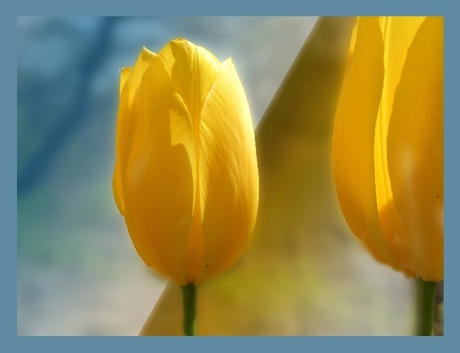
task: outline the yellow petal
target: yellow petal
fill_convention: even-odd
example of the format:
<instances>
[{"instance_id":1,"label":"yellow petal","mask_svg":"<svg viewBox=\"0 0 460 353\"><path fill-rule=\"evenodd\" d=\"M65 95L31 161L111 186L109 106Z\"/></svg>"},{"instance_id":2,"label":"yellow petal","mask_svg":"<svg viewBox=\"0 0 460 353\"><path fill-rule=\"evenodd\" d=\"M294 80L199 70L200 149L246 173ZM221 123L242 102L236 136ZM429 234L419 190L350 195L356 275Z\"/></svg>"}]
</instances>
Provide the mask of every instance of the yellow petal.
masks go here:
<instances>
[{"instance_id":1,"label":"yellow petal","mask_svg":"<svg viewBox=\"0 0 460 353\"><path fill-rule=\"evenodd\" d=\"M220 61L211 53L203 47L197 46L184 39L179 38L170 42L159 52L159 56L163 61L166 69L173 81L176 90L183 100L189 111L195 125L200 116L200 112L205 99L210 89L213 84L221 65Z\"/></svg>"},{"instance_id":2,"label":"yellow petal","mask_svg":"<svg viewBox=\"0 0 460 353\"><path fill-rule=\"evenodd\" d=\"M115 163L113 179L113 185L114 197L119 211L123 216L124 203L123 199L123 195L121 183L121 170L119 166L119 162L116 161ZM119 94L119 98L121 98L122 91L131 71L131 68L127 67L122 69L120 75ZM117 124L120 125L122 118L119 118ZM121 127L117 129L117 131L122 128ZM121 142L117 142L118 145ZM123 153L120 150L119 153Z\"/></svg>"},{"instance_id":3,"label":"yellow petal","mask_svg":"<svg viewBox=\"0 0 460 353\"><path fill-rule=\"evenodd\" d=\"M123 69L122 67L120 74L119 93L119 98L121 98L121 95L126 82L131 72L131 68L129 67L124 67Z\"/></svg>"},{"instance_id":4,"label":"yellow petal","mask_svg":"<svg viewBox=\"0 0 460 353\"><path fill-rule=\"evenodd\" d=\"M124 214L126 223L135 248L146 264L158 274L179 283L186 283L186 272L185 255L191 227L194 197L195 155L191 120L186 106L176 91L169 75L159 57L144 48L139 59L125 83L120 102L117 132L117 166L120 170L124 205Z\"/></svg>"},{"instance_id":5,"label":"yellow petal","mask_svg":"<svg viewBox=\"0 0 460 353\"><path fill-rule=\"evenodd\" d=\"M384 75L384 52L383 41L378 18L362 17L358 20L355 46L352 57L349 62L343 84L336 113L333 137L333 156L335 185L340 206L347 222L353 232L378 260L400 269L381 228L377 206L374 165L374 136L377 116L382 92Z\"/></svg>"},{"instance_id":6,"label":"yellow petal","mask_svg":"<svg viewBox=\"0 0 460 353\"><path fill-rule=\"evenodd\" d=\"M390 16L386 17L379 17L379 22L383 37L384 55L384 70L385 74L382 95L382 103L380 109L380 113L389 117L391 114L391 108L393 105L393 100L396 87L399 83L402 69L406 59L408 49L411 45L418 30L425 17L421 17L413 16L409 17L399 16Z\"/></svg>"},{"instance_id":7,"label":"yellow petal","mask_svg":"<svg viewBox=\"0 0 460 353\"><path fill-rule=\"evenodd\" d=\"M425 17L415 17L391 16L389 17L380 17L379 19L384 41L384 79L381 100L376 124L374 150L375 166L376 199L379 212L379 216L382 228L388 243L399 264L401 264L402 259L398 256L398 252L394 240L396 233L403 237L403 230L401 222L398 221L398 213L394 204L390 180L389 178L387 158L387 139L389 122L392 111L394 97L396 88L399 83L403 66L406 60L408 50L413 41L418 30ZM413 274L407 267L401 266L406 269L406 273L412 276Z\"/></svg>"},{"instance_id":8,"label":"yellow petal","mask_svg":"<svg viewBox=\"0 0 460 353\"><path fill-rule=\"evenodd\" d=\"M200 183L201 211L199 215L202 221L204 241L204 263L197 284L228 270L240 258L252 233L256 217L258 204L258 176L254 132L251 116L245 93L232 61L229 59L222 64L222 68L217 77L206 99L201 113L200 130Z\"/></svg>"},{"instance_id":9,"label":"yellow petal","mask_svg":"<svg viewBox=\"0 0 460 353\"><path fill-rule=\"evenodd\" d=\"M356 44L357 33L358 25L357 26L358 19L356 19L353 28L351 35L348 51L346 64L345 71L346 71L351 59L353 56L353 54Z\"/></svg>"},{"instance_id":10,"label":"yellow petal","mask_svg":"<svg viewBox=\"0 0 460 353\"><path fill-rule=\"evenodd\" d=\"M121 214L124 215L124 201L122 185L122 171L126 168L128 156L131 149L132 141L134 135L138 120L136 116L131 116L130 109L134 95L137 91L143 75L148 66L150 61L157 55L143 48L135 64L135 70L131 76L132 69L128 67L122 69L120 74L119 95L120 100L117 119L116 136L116 159L113 178L113 188L116 204ZM126 93L122 94L126 85Z\"/></svg>"},{"instance_id":11,"label":"yellow petal","mask_svg":"<svg viewBox=\"0 0 460 353\"><path fill-rule=\"evenodd\" d=\"M428 281L439 281L443 278L443 146L443 19L439 17L428 17L421 25L409 49L401 76L400 83L396 91L389 129L388 140L388 161L389 173L398 220L403 225L404 233L396 236L395 243L399 259L408 270Z\"/></svg>"}]
</instances>

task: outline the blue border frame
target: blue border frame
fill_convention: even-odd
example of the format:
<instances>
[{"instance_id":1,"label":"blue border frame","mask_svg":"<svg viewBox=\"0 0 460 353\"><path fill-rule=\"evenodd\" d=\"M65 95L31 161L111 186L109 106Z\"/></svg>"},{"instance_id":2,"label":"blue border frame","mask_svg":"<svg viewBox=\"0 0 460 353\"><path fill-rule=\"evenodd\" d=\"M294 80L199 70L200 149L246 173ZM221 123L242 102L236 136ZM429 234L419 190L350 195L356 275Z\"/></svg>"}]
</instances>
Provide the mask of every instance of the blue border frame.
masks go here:
<instances>
[{"instance_id":1,"label":"blue border frame","mask_svg":"<svg viewBox=\"0 0 460 353\"><path fill-rule=\"evenodd\" d=\"M388 348L402 350L408 349L423 352L443 351L444 347L454 345L452 334L457 327L453 319L458 312L458 304L451 299L458 297L458 284L448 280L455 277L455 257L452 252L460 248L452 220L458 217L455 200L459 199L458 181L460 174L455 162L459 139L454 134L460 130L458 119L454 119L454 102L458 101L459 63L458 37L459 27L456 8L442 1L403 1L386 0L378 4L363 0L355 1L327 0L303 4L298 0L288 0L270 4L260 1L250 4L246 1L238 0L219 4L215 1L205 0L164 2L160 4L149 1L131 0L127 2L113 3L108 1L86 0L71 3L54 0L39 1L29 0L18 0L2 10L0 29L2 48L1 58L4 78L1 84L1 96L4 107L0 131L0 151L2 164L0 212L5 245L1 247L2 309L1 332L6 350L18 352L44 349L48 352L72 352L108 350L115 352L137 351L143 348L148 351L154 347L171 351L187 349L205 351L233 352L237 349L272 351L284 351L288 345L290 350L315 351L317 347L322 351L338 351L347 347L355 351L388 352ZM16 337L16 247L17 217L16 176L17 165L16 105L17 79L15 71L17 60L16 40L15 35L17 15L139 15L148 13L155 15L305 15L440 15L445 17L445 222L446 237L445 284L445 336L435 338L405 337L232 337L225 338L211 337L188 338L184 337L146 337L142 338L124 337Z\"/></svg>"}]
</instances>

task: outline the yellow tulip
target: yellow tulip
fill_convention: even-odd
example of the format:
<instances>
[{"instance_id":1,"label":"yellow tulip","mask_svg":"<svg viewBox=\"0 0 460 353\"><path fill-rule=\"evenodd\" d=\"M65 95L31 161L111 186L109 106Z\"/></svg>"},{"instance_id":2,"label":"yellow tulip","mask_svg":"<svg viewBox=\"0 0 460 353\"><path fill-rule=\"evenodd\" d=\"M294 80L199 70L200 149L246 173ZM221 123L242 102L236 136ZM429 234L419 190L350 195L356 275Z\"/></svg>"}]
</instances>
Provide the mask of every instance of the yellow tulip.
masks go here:
<instances>
[{"instance_id":1,"label":"yellow tulip","mask_svg":"<svg viewBox=\"0 0 460 353\"><path fill-rule=\"evenodd\" d=\"M334 179L340 206L349 226L355 235L377 260L387 264L409 276L435 282L443 279L443 94L443 19L439 17L382 17L376 18L360 17L355 25L353 39L349 51L349 60L336 113L333 140Z\"/></svg>"},{"instance_id":2,"label":"yellow tulip","mask_svg":"<svg viewBox=\"0 0 460 353\"><path fill-rule=\"evenodd\" d=\"M232 60L221 62L208 51L183 39L176 39L168 43L157 55L144 47L133 68L125 68L121 71L118 117L116 132L116 161L114 170L113 187L117 207L124 218L133 243L138 253L148 267L162 277L180 285L199 284L224 272L234 265L245 250L254 227L258 204L258 173L253 126L247 99Z\"/></svg>"}]
</instances>

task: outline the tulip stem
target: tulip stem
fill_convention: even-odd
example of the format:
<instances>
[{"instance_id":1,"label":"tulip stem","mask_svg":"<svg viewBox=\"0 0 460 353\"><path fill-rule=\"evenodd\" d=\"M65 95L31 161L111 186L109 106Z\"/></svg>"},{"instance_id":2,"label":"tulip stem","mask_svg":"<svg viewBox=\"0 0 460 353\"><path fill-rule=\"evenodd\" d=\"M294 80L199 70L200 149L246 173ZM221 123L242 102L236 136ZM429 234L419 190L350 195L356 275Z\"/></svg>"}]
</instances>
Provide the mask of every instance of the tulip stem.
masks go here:
<instances>
[{"instance_id":1,"label":"tulip stem","mask_svg":"<svg viewBox=\"0 0 460 353\"><path fill-rule=\"evenodd\" d=\"M437 282L428 282L421 280L423 279L415 278L416 302L416 330L415 335L420 336L432 336L433 334L434 311L435 297Z\"/></svg>"},{"instance_id":2,"label":"tulip stem","mask_svg":"<svg viewBox=\"0 0 460 353\"><path fill-rule=\"evenodd\" d=\"M184 316L183 320L183 324L184 334L187 336L196 336L197 334L196 306L197 291L197 287L194 283L190 283L182 287Z\"/></svg>"}]
</instances>

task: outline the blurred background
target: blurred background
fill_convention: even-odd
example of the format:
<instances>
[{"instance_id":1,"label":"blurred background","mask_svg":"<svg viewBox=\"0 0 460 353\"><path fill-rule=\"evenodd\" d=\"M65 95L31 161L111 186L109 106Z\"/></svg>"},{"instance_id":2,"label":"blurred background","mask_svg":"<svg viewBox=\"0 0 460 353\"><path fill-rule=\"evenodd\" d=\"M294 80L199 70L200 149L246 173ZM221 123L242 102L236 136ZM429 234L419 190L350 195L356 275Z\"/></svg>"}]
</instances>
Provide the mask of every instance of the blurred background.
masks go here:
<instances>
[{"instance_id":1,"label":"blurred background","mask_svg":"<svg viewBox=\"0 0 460 353\"><path fill-rule=\"evenodd\" d=\"M317 17L183 17L179 18L67 17L17 17L17 120L18 142L17 335L137 335L167 283L149 272L135 252L122 218L115 205L111 186L114 161L114 141L118 99L118 85L120 68L134 65L143 45L156 53L169 41L177 37L183 37L210 50L222 61L232 57L248 97L256 127L315 23ZM241 331L250 334L396 334L409 334L412 311L410 282L401 275L375 262L357 243L340 221L335 220L317 232L329 241L320 248L329 252L324 255L314 248L302 267L316 268L326 262L335 263L322 272L309 272L307 277L294 271L279 275L289 291L297 290L291 284L302 278L303 288L299 293L299 301L274 316L285 326L280 330L271 331L259 316L252 321L257 330ZM308 308L308 312L318 316L315 326L309 326L307 332L298 327L305 323L299 317L299 305ZM334 226L340 237L330 243L329 233ZM304 218L300 210L292 217ZM303 303L304 292L312 294ZM275 283L278 293L284 287ZM287 244L293 252L297 245ZM325 273L329 276L326 281L320 277ZM295 219L286 214L285 220ZM295 196L284 194L284 198Z\"/></svg>"}]
</instances>

